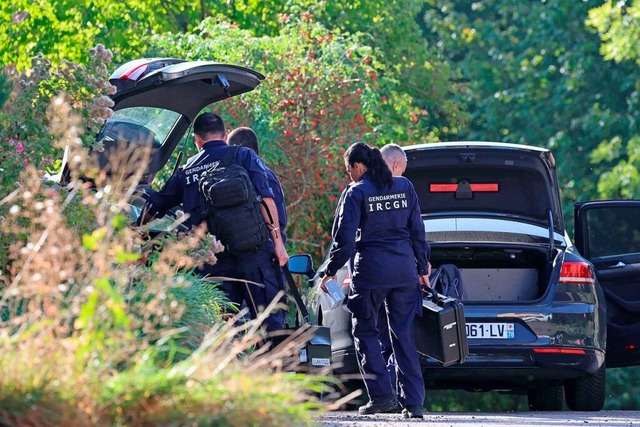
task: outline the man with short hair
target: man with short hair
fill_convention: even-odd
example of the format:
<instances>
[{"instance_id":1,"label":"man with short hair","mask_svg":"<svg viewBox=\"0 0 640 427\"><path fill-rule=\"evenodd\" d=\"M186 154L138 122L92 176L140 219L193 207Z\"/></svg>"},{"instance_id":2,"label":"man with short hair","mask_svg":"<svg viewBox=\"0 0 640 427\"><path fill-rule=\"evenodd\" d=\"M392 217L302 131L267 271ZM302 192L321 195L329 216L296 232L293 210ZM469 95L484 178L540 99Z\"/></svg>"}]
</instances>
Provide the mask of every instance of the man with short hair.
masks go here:
<instances>
[{"instance_id":1,"label":"man with short hair","mask_svg":"<svg viewBox=\"0 0 640 427\"><path fill-rule=\"evenodd\" d=\"M406 170L407 164L407 158L405 153L401 146L391 143L382 147L380 151L385 162L391 171L393 176L402 176Z\"/></svg>"},{"instance_id":2,"label":"man with short hair","mask_svg":"<svg viewBox=\"0 0 640 427\"><path fill-rule=\"evenodd\" d=\"M279 289L274 261L283 266L288 262L288 256L279 229L278 214L274 200L274 194L269 184L264 163L252 149L241 147L236 154L235 161L246 169L257 194L262 197L271 215L262 207L262 213L270 233L270 240L259 248L248 252L236 255L225 252L218 253L216 265L206 265L196 271L199 275L213 277L226 277L254 282L265 285L263 287L237 281L224 281L221 286L232 302L239 303L244 299L250 302L248 305L252 318L256 318L260 307L264 308L276 297ZM229 146L226 141L227 135L224 123L220 116L210 113L203 113L197 117L194 123L195 144L199 152L187 160L186 164L178 169L159 192L151 194L146 205L147 212L142 220L142 224L154 217L162 217L170 208L182 204L184 212L190 216L184 223L190 228L198 226L204 221L198 184L202 173L218 163L224 156ZM270 315L265 321L267 331L281 329L284 324L284 311L278 310Z\"/></svg>"},{"instance_id":3,"label":"man with short hair","mask_svg":"<svg viewBox=\"0 0 640 427\"><path fill-rule=\"evenodd\" d=\"M384 359L387 364L387 369L390 375L392 389L396 391L396 378L395 363L388 324L387 313L383 304L379 313L378 320L379 338ZM393 176L402 176L406 169L407 165L407 160L406 155L401 146L393 143L389 143L380 149L381 154Z\"/></svg>"}]
</instances>

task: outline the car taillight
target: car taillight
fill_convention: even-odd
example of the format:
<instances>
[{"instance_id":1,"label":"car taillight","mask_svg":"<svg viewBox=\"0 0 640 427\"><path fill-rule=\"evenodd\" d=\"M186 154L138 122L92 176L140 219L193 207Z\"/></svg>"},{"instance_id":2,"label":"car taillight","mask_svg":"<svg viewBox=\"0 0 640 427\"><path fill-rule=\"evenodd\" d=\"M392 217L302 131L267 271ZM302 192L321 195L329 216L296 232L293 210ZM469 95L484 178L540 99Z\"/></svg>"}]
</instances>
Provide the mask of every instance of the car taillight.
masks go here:
<instances>
[{"instance_id":1,"label":"car taillight","mask_svg":"<svg viewBox=\"0 0 640 427\"><path fill-rule=\"evenodd\" d=\"M145 73L148 67L148 64L142 64L132 68L126 72L122 74L119 78L121 80L136 80L144 73Z\"/></svg>"},{"instance_id":2,"label":"car taillight","mask_svg":"<svg viewBox=\"0 0 640 427\"><path fill-rule=\"evenodd\" d=\"M472 192L499 192L499 187L498 183L473 183L469 184L469 187ZM438 193L445 192L455 192L459 190L459 184L438 184L434 183L429 185L430 192L434 192Z\"/></svg>"},{"instance_id":3,"label":"car taillight","mask_svg":"<svg viewBox=\"0 0 640 427\"><path fill-rule=\"evenodd\" d=\"M595 279L592 274L589 265L583 262L578 262L570 261L562 264L559 282L566 284L588 284L592 285L595 283Z\"/></svg>"},{"instance_id":4,"label":"car taillight","mask_svg":"<svg viewBox=\"0 0 640 427\"><path fill-rule=\"evenodd\" d=\"M539 354L566 354L583 355L587 352L583 349L560 348L559 348L533 348L533 352Z\"/></svg>"}]
</instances>

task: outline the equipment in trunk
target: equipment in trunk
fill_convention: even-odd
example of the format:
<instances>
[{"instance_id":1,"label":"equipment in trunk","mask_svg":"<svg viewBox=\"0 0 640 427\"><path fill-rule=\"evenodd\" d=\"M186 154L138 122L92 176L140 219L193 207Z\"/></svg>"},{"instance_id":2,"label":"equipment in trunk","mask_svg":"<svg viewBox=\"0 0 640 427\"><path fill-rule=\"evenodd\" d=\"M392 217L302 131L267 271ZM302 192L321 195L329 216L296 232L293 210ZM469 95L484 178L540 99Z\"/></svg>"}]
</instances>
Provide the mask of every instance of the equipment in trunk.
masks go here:
<instances>
[{"instance_id":1,"label":"equipment in trunk","mask_svg":"<svg viewBox=\"0 0 640 427\"><path fill-rule=\"evenodd\" d=\"M453 264L458 267L464 286L464 293L460 299L464 302L520 302L533 301L542 297L548 288L550 275L552 268L552 263L547 261L548 253L548 248L535 249L518 246L507 247L483 246L474 247L467 245L457 247L433 247L431 257L432 266L437 267L441 265Z\"/></svg>"}]
</instances>

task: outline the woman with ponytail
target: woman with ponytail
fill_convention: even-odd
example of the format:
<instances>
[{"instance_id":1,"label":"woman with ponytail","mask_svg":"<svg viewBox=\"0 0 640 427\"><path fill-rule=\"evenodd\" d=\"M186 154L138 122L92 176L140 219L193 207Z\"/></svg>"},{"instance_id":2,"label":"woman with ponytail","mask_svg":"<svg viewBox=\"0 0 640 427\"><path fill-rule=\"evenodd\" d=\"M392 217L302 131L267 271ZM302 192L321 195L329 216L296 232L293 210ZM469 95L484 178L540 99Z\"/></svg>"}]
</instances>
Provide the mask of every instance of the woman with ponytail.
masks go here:
<instances>
[{"instance_id":1,"label":"woman with ponytail","mask_svg":"<svg viewBox=\"0 0 640 427\"><path fill-rule=\"evenodd\" d=\"M326 292L325 283L335 277L336 272L348 261L351 269L351 285L346 306L352 314L352 328L358 360L370 401L359 409L360 414L401 412L405 418L422 418L425 393L421 367L412 332L412 325L415 316L421 308L422 296L420 285L429 286L429 250L417 196L411 182L403 177L393 177L379 150L362 143L354 143L344 154L346 169L353 182L344 192L334 218L333 241L325 276L319 286ZM379 313L382 306L386 307L394 355L396 360L397 398L392 385L386 363L382 355L379 337Z\"/></svg>"}]
</instances>

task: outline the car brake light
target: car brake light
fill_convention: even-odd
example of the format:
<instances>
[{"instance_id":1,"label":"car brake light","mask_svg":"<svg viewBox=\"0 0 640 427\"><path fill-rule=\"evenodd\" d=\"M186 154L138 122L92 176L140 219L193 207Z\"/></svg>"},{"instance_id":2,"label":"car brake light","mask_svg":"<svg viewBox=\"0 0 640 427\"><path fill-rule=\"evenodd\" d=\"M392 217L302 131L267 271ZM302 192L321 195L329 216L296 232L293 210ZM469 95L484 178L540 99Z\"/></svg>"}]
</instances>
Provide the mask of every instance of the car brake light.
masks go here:
<instances>
[{"instance_id":1,"label":"car brake light","mask_svg":"<svg viewBox=\"0 0 640 427\"><path fill-rule=\"evenodd\" d=\"M624 349L630 351L637 350L637 346L632 344L624 346Z\"/></svg>"},{"instance_id":2,"label":"car brake light","mask_svg":"<svg viewBox=\"0 0 640 427\"><path fill-rule=\"evenodd\" d=\"M591 272L589 265L583 262L565 262L562 264L559 282L566 284L588 284L592 285L595 284L595 280Z\"/></svg>"},{"instance_id":3,"label":"car brake light","mask_svg":"<svg viewBox=\"0 0 640 427\"><path fill-rule=\"evenodd\" d=\"M566 354L583 355L587 352L583 349L560 348L534 348L533 351L534 353L543 354Z\"/></svg>"},{"instance_id":4,"label":"car brake light","mask_svg":"<svg viewBox=\"0 0 640 427\"><path fill-rule=\"evenodd\" d=\"M148 66L148 64L140 64L139 66L135 67L132 68L125 73L119 77L119 80L136 80L147 70Z\"/></svg>"},{"instance_id":5,"label":"car brake light","mask_svg":"<svg viewBox=\"0 0 640 427\"><path fill-rule=\"evenodd\" d=\"M499 187L498 183L473 183L469 184L471 192L499 192ZM430 184L430 192L454 192L458 191L459 184Z\"/></svg>"}]
</instances>

